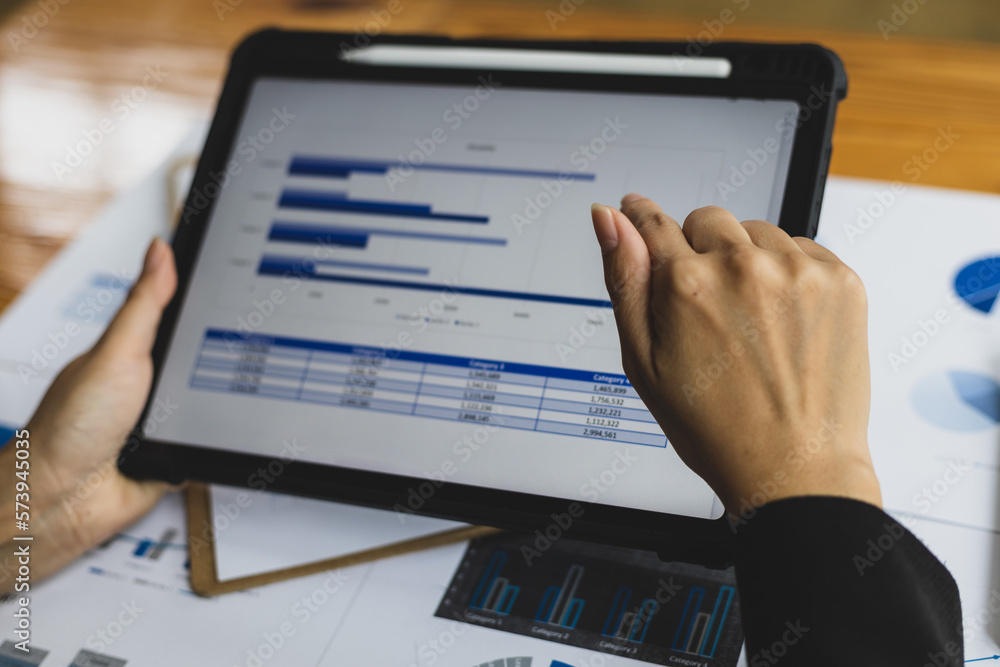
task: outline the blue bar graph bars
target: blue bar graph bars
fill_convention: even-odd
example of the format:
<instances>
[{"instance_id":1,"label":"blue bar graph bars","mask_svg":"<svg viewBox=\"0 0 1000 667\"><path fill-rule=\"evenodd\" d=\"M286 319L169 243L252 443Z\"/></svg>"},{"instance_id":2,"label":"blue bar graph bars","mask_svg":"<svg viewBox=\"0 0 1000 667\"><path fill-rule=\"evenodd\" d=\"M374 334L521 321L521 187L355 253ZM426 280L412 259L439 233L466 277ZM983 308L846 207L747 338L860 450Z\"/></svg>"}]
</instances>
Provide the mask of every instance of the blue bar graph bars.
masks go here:
<instances>
[{"instance_id":1,"label":"blue bar graph bars","mask_svg":"<svg viewBox=\"0 0 1000 667\"><path fill-rule=\"evenodd\" d=\"M572 564L561 587L548 586L534 620L570 628L575 628L585 604L583 600L574 597L584 573L584 566Z\"/></svg>"},{"instance_id":2,"label":"blue bar graph bars","mask_svg":"<svg viewBox=\"0 0 1000 667\"><path fill-rule=\"evenodd\" d=\"M278 204L282 208L300 209L330 212L337 212L388 217L410 218L430 220L484 224L489 223L489 217L480 215L445 213L434 212L430 204L371 200L350 199L345 192L337 192L287 189L281 193Z\"/></svg>"},{"instance_id":3,"label":"blue bar graph bars","mask_svg":"<svg viewBox=\"0 0 1000 667\"><path fill-rule=\"evenodd\" d=\"M363 249L367 247L371 233L335 228L306 225L297 225L285 223L273 223L267 240L274 241L336 246Z\"/></svg>"},{"instance_id":4,"label":"blue bar graph bars","mask_svg":"<svg viewBox=\"0 0 1000 667\"><path fill-rule=\"evenodd\" d=\"M399 161L376 160L353 158L294 156L288 168L289 175L322 177L338 179L347 179L354 173L373 175L384 175L391 169L399 167L416 170L541 179L554 179L588 181L595 181L595 174L578 172L522 169L505 167L481 166L426 162L421 164L403 163Z\"/></svg>"},{"instance_id":5,"label":"blue bar graph bars","mask_svg":"<svg viewBox=\"0 0 1000 667\"><path fill-rule=\"evenodd\" d=\"M714 656L733 598L735 589L730 586L721 586L711 613L700 611L707 591L702 587L692 587L688 597L672 643L672 649L708 657Z\"/></svg>"},{"instance_id":6,"label":"blue bar graph bars","mask_svg":"<svg viewBox=\"0 0 1000 667\"><path fill-rule=\"evenodd\" d=\"M507 246L506 238L443 234L412 231L320 225L277 221L272 224L267 240L320 245L331 245L362 249L366 248L371 237L379 236L437 242Z\"/></svg>"},{"instance_id":7,"label":"blue bar graph bars","mask_svg":"<svg viewBox=\"0 0 1000 667\"><path fill-rule=\"evenodd\" d=\"M553 539L542 550L538 531L534 535L506 533L473 540L458 563L434 616L559 644L559 652L569 646L665 667L738 667L743 642L740 608L734 571L709 570L661 560L655 553L565 539Z\"/></svg>"},{"instance_id":8,"label":"blue bar graph bars","mask_svg":"<svg viewBox=\"0 0 1000 667\"><path fill-rule=\"evenodd\" d=\"M319 280L375 287L436 292L448 292L466 295L581 306L593 308L612 308L612 304L609 300L493 289L387 279L371 277L320 272L316 270L317 262L311 259L287 258L270 258L265 255L258 267L258 275L285 276L293 275L302 279Z\"/></svg>"},{"instance_id":9,"label":"blue bar graph bars","mask_svg":"<svg viewBox=\"0 0 1000 667\"><path fill-rule=\"evenodd\" d=\"M126 535L119 536L120 539L131 540L136 540L136 545L131 555L137 558L143 558L151 560L158 560L165 550L169 548L184 548L184 544L175 544L172 542L179 532L174 529L166 529L159 540L147 539L149 538L138 539L132 538Z\"/></svg>"},{"instance_id":10,"label":"blue bar graph bars","mask_svg":"<svg viewBox=\"0 0 1000 667\"><path fill-rule=\"evenodd\" d=\"M627 587L619 587L610 611L605 622L602 634L606 636L637 643L643 642L653 617L659 610L659 603L654 599L648 598L643 600L641 604L630 610L628 606L633 590Z\"/></svg>"},{"instance_id":11,"label":"blue bar graph bars","mask_svg":"<svg viewBox=\"0 0 1000 667\"><path fill-rule=\"evenodd\" d=\"M349 261L329 259L317 259L305 257L293 257L268 254L262 257L261 266L268 267L294 267L303 273L314 274L323 267L330 267L372 272L398 273L427 276L430 272L430 268L402 265Z\"/></svg>"},{"instance_id":12,"label":"blue bar graph bars","mask_svg":"<svg viewBox=\"0 0 1000 667\"><path fill-rule=\"evenodd\" d=\"M493 554L473 596L470 607L486 610L508 616L520 590L518 586L512 586L506 578L499 576L508 555L504 552L498 551Z\"/></svg>"}]
</instances>

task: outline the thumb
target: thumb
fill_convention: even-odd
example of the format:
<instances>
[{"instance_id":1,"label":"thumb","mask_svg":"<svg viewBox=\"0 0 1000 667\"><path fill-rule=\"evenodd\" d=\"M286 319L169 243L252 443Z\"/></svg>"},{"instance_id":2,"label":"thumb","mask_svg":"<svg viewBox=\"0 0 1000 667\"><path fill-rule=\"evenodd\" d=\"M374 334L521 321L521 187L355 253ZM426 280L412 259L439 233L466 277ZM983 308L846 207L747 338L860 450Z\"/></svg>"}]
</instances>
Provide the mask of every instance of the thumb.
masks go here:
<instances>
[{"instance_id":1,"label":"thumb","mask_svg":"<svg viewBox=\"0 0 1000 667\"><path fill-rule=\"evenodd\" d=\"M176 288L177 282L176 270L171 249L162 239L156 237L150 245L145 256L142 272L129 294L127 299L98 343L98 347L106 348L116 354L132 357L147 357L151 352L163 310L169 302Z\"/></svg>"},{"instance_id":2,"label":"thumb","mask_svg":"<svg viewBox=\"0 0 1000 667\"><path fill-rule=\"evenodd\" d=\"M613 307L623 353L630 356L645 355L650 348L652 339L652 326L650 314L650 283L651 263L649 250L643 238L630 221L617 209L595 203L591 208L595 232L602 249L606 285Z\"/></svg>"}]
</instances>

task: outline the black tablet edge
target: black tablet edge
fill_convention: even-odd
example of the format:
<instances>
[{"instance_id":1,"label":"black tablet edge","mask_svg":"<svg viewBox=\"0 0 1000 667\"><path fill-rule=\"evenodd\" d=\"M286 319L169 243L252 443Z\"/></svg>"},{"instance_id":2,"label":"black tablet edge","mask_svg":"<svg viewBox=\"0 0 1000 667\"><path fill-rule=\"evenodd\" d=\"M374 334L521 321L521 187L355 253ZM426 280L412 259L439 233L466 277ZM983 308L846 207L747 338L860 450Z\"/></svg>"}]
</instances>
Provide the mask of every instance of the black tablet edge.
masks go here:
<instances>
[{"instance_id":1,"label":"black tablet edge","mask_svg":"<svg viewBox=\"0 0 1000 667\"><path fill-rule=\"evenodd\" d=\"M745 84L763 85L778 72L813 72L825 68L819 89L813 89L817 108L810 108L808 90L792 98L800 103L799 135L794 146L779 225L812 238L815 233L829 158L836 105L846 94L846 74L837 55L821 46L726 43L705 46L701 55L728 57ZM184 252L184 248L200 249L202 234L215 202L198 189L209 183L209 172L227 159L251 83L258 75L244 75L277 42L307 49L337 43L349 46L354 34L294 33L268 29L251 35L237 48L184 209L174 243L178 253L179 289L165 312L153 351L156 384L198 252ZM710 520L578 502L585 515L564 531L567 536L638 548L653 549L667 559L723 566L732 561L733 532L726 517ZM177 483L186 479L248 487L246 474L274 461L266 457L147 440L140 429L155 409L151 393L141 419L118 459L123 472L132 477L161 479ZM418 512L422 514L519 530L546 529L558 507L569 507L572 501L444 483ZM460 40L438 37L391 35L371 39L373 43L473 46L685 55L688 44L643 42L540 42L513 40ZM333 487L294 473L288 474L267 489L390 509L401 500L401 486L393 493L373 492L370 487ZM307 467L331 477L334 471L360 477L396 477L311 463ZM804 159L813 163L816 178L794 174L791 166L802 165ZM474 497L485 492L490 502L477 505L451 496ZM818 161L807 155L818 136L820 149ZM422 478L398 477L410 487L428 481ZM205 457L221 456L228 464L213 465ZM792 218L801 215L805 205L805 224L793 225ZM639 519L639 523L623 521L625 513ZM511 510L499 506L504 500L518 508Z\"/></svg>"}]
</instances>

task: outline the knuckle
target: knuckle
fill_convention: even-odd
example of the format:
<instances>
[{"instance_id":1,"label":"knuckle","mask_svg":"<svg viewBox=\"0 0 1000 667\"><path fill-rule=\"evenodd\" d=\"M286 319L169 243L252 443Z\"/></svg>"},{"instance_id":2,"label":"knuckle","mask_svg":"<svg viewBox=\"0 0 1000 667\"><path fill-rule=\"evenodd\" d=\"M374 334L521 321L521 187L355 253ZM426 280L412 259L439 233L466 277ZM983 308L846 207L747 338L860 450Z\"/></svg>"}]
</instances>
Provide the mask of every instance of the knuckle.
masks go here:
<instances>
[{"instance_id":1,"label":"knuckle","mask_svg":"<svg viewBox=\"0 0 1000 667\"><path fill-rule=\"evenodd\" d=\"M725 253L724 260L727 267L739 277L746 280L760 280L772 277L776 274L774 263L767 253L750 244L738 244L730 247Z\"/></svg>"},{"instance_id":2,"label":"knuckle","mask_svg":"<svg viewBox=\"0 0 1000 667\"><path fill-rule=\"evenodd\" d=\"M659 227L665 224L668 220L667 216L662 212L657 210L645 210L635 217L634 226L638 229Z\"/></svg>"},{"instance_id":3,"label":"knuckle","mask_svg":"<svg viewBox=\"0 0 1000 667\"><path fill-rule=\"evenodd\" d=\"M849 296L863 302L867 302L866 290L864 286L863 282L856 272L844 264L840 264L834 269L835 275L836 283L841 290Z\"/></svg>"},{"instance_id":4,"label":"knuckle","mask_svg":"<svg viewBox=\"0 0 1000 667\"><path fill-rule=\"evenodd\" d=\"M731 215L728 210L721 207L711 205L698 208L692 211L686 218L685 223L689 221L695 222L703 220L708 220L721 215Z\"/></svg>"},{"instance_id":5,"label":"knuckle","mask_svg":"<svg viewBox=\"0 0 1000 667\"><path fill-rule=\"evenodd\" d=\"M664 268L664 274L668 285L676 293L694 295L709 285L713 278L711 267L697 256L685 256L670 261Z\"/></svg>"}]
</instances>

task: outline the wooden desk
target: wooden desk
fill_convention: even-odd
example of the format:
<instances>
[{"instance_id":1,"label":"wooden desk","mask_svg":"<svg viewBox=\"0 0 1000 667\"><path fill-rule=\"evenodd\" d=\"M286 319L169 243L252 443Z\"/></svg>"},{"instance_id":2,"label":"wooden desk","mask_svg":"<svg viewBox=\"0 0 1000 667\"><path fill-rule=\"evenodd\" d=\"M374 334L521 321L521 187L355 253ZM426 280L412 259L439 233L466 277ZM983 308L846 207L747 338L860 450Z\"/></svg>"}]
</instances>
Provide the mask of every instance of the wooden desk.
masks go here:
<instances>
[{"instance_id":1,"label":"wooden desk","mask_svg":"<svg viewBox=\"0 0 1000 667\"><path fill-rule=\"evenodd\" d=\"M30 1L0 26L0 261L0 312L111 195L133 184L164 157L194 119L209 116L227 67L228 53L244 35L263 25L355 31L386 6L386 0L304 0L279 2L260 0L71 0L34 33L22 29L40 7ZM718 39L737 40L816 41L839 52L850 76L850 94L840 110L831 171L836 174L892 180L913 180L905 164L931 146L939 131L951 130L957 137L953 146L915 180L921 184L1000 192L1000 46L907 40L904 29L887 40L873 28L870 34L848 34L754 24L749 13L726 26ZM530 38L689 39L705 30L702 20L714 17L682 18L657 13L621 12L583 3L553 29L544 13L560 3L490 2L479 0L401 0L404 10L391 18L384 30L472 36L512 36ZM53 162L67 163L67 150L109 118L114 127L71 173L58 173ZM139 91L145 79L149 91Z\"/></svg>"}]
</instances>

